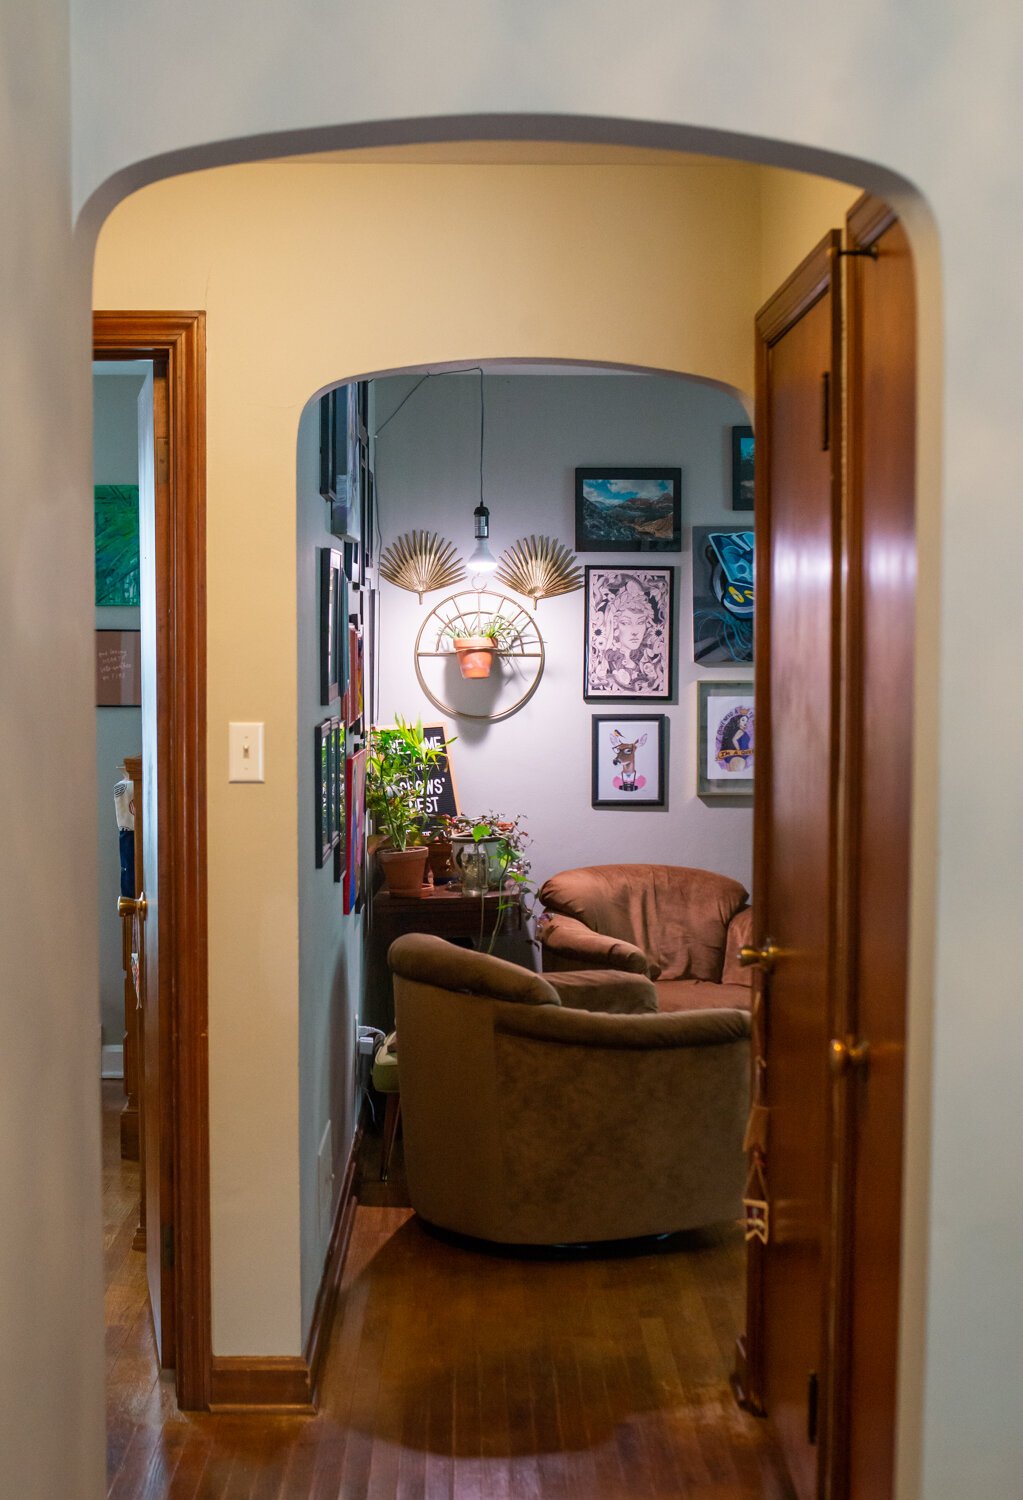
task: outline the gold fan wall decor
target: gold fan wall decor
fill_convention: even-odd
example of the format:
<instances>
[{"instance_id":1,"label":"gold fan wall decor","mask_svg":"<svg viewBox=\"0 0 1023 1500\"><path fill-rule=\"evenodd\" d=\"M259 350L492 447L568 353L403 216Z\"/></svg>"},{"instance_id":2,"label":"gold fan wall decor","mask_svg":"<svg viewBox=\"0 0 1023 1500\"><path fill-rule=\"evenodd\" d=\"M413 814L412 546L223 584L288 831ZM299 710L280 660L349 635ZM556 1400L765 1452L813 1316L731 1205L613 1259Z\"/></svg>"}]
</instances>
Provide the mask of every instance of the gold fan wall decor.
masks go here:
<instances>
[{"instance_id":1,"label":"gold fan wall decor","mask_svg":"<svg viewBox=\"0 0 1023 1500\"><path fill-rule=\"evenodd\" d=\"M530 597L536 605L541 599L575 591L583 586L583 576L573 553L563 543L552 537L531 535L515 542L503 552L495 575L498 580L518 593Z\"/></svg>"},{"instance_id":2,"label":"gold fan wall decor","mask_svg":"<svg viewBox=\"0 0 1023 1500\"><path fill-rule=\"evenodd\" d=\"M454 544L433 533L413 531L401 535L382 552L380 562L380 573L383 578L399 587L417 594L421 605L426 592L451 586L465 579L466 575L465 565Z\"/></svg>"}]
</instances>

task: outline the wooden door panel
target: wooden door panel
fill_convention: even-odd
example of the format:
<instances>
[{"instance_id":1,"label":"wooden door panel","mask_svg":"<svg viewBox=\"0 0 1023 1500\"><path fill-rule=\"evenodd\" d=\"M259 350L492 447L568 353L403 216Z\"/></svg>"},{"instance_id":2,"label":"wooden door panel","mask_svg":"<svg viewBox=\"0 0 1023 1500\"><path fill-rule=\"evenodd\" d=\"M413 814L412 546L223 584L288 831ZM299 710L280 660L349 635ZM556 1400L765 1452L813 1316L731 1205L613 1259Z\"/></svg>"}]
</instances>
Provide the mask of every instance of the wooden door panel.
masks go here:
<instances>
[{"instance_id":1,"label":"wooden door panel","mask_svg":"<svg viewBox=\"0 0 1023 1500\"><path fill-rule=\"evenodd\" d=\"M762 482L758 495L758 771L756 787L756 900L758 940L774 939L783 955L762 982L766 1101L769 1109L767 1169L771 1206L771 1237L762 1258L762 1394L801 1500L817 1494L818 1455L808 1409L812 1380L825 1380L823 1291L827 1224L827 1048L830 1032L829 965L832 945L835 755L835 720L832 688L835 642L835 481L830 426L838 406L833 238L828 238L795 277L787 315L783 295L762 314L758 438Z\"/></svg>"},{"instance_id":2,"label":"wooden door panel","mask_svg":"<svg viewBox=\"0 0 1023 1500\"><path fill-rule=\"evenodd\" d=\"M878 259L856 258L850 276L850 501L860 554L852 559L854 611L859 613L860 671L854 674L850 726L861 767L862 794L854 807L858 879L853 901L849 1033L870 1043L868 1070L842 1078L849 1127L844 1174L851 1186L842 1305L847 1309L846 1398L836 1463L846 1474L849 1500L884 1500L893 1493L902 1176L902 1150L911 795L911 741L916 564L915 531L915 309L912 265L906 232L893 221L876 240Z\"/></svg>"}]
</instances>

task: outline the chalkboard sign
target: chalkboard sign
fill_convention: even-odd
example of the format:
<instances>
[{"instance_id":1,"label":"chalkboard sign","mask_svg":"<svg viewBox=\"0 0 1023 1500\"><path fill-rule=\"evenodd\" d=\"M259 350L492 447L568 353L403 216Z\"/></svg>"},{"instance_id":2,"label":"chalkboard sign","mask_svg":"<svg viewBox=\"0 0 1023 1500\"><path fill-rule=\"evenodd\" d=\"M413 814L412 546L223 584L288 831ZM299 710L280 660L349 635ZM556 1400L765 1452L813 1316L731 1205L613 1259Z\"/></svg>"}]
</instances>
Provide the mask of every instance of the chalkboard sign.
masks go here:
<instances>
[{"instance_id":1,"label":"chalkboard sign","mask_svg":"<svg viewBox=\"0 0 1023 1500\"><path fill-rule=\"evenodd\" d=\"M434 819L444 815L453 816L459 812L458 796L448 743L446 725L424 725L424 738L429 745L441 749L443 753L432 771L427 787L426 808L428 818Z\"/></svg>"},{"instance_id":2,"label":"chalkboard sign","mask_svg":"<svg viewBox=\"0 0 1023 1500\"><path fill-rule=\"evenodd\" d=\"M141 659L139 631L98 630L96 634L96 706L141 706Z\"/></svg>"}]
</instances>

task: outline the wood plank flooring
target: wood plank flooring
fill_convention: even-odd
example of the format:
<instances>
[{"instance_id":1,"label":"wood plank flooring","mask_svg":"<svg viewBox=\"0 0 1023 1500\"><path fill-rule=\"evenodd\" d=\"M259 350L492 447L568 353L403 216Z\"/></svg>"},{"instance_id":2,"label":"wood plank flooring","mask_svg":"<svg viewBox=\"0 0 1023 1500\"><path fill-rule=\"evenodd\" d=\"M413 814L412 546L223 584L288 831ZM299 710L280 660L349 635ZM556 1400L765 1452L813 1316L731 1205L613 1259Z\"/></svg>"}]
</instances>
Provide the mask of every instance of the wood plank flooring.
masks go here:
<instances>
[{"instance_id":1,"label":"wood plank flooring","mask_svg":"<svg viewBox=\"0 0 1023 1500\"><path fill-rule=\"evenodd\" d=\"M586 1259L511 1256L453 1243L427 1231L401 1202L400 1142L391 1183L384 1189L372 1179L380 1141L369 1138L365 1178L327 1360L318 1416L309 1419L180 1414L175 1406L172 1379L158 1375L146 1304L143 1256L129 1249L134 1229L131 1164L119 1162L116 1132L117 1085L105 1086L105 1146L109 1495L120 1500L467 1500L689 1500L793 1500L767 1426L737 1410L726 1382L742 1300L742 1239L732 1230L691 1235L647 1253Z\"/></svg>"}]
</instances>

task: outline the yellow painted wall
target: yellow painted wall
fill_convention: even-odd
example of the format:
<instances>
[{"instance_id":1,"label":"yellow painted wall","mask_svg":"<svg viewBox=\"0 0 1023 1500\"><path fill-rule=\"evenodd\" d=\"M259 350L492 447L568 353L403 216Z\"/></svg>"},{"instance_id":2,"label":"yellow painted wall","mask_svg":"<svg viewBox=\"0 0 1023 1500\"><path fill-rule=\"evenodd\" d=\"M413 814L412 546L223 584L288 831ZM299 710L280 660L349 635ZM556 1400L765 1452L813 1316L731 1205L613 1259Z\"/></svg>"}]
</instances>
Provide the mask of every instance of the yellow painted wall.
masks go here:
<instances>
[{"instance_id":1,"label":"yellow painted wall","mask_svg":"<svg viewBox=\"0 0 1023 1500\"><path fill-rule=\"evenodd\" d=\"M166 181L140 191L116 209L100 234L93 301L99 307L203 309L208 315L208 636L211 1130L214 1344L216 1354L300 1353L297 1008L298 964L296 819L309 811L296 805L295 463L301 409L317 390L344 377L426 363L501 357L603 361L693 373L748 392L752 389L752 316L763 294L762 214L770 218L778 184L762 202L757 167L689 157L674 165L404 165L262 164L227 168ZM229 787L226 780L226 725L232 719L266 721L266 785ZM792 255L793 264L828 225L823 222ZM772 256L783 239L777 225L769 233Z\"/></svg>"}]
</instances>

